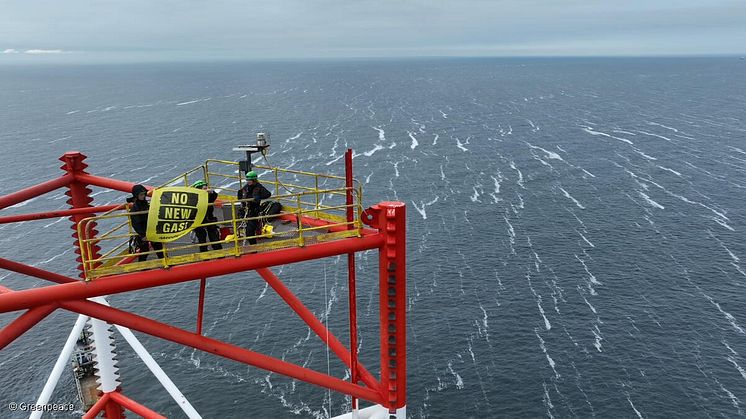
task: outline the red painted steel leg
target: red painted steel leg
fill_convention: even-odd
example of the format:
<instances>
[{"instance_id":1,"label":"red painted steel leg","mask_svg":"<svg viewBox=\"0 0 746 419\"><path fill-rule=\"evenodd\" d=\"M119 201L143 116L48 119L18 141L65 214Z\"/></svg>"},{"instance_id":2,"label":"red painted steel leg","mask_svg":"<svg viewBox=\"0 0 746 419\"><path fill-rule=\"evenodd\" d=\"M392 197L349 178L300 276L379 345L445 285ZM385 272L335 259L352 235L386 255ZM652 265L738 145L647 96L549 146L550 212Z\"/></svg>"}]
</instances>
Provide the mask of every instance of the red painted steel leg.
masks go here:
<instances>
[{"instance_id":1,"label":"red painted steel leg","mask_svg":"<svg viewBox=\"0 0 746 419\"><path fill-rule=\"evenodd\" d=\"M88 411L87 413L82 416L82 419L94 419L105 407L108 403L110 398L110 393L104 393L99 399Z\"/></svg>"},{"instance_id":2,"label":"red painted steel leg","mask_svg":"<svg viewBox=\"0 0 746 419\"><path fill-rule=\"evenodd\" d=\"M405 204L397 202L383 202L373 207L376 209L378 227L385 237L385 244L379 252L380 334L381 381L384 394L385 405L391 412L406 406L406 245L405 238L406 218Z\"/></svg>"},{"instance_id":3,"label":"red painted steel leg","mask_svg":"<svg viewBox=\"0 0 746 419\"><path fill-rule=\"evenodd\" d=\"M202 278L200 281L199 300L198 304L197 323L197 330L196 332L198 335L202 335L203 316L204 304L205 293L206 283L206 278Z\"/></svg>"},{"instance_id":4,"label":"red painted steel leg","mask_svg":"<svg viewBox=\"0 0 746 419\"><path fill-rule=\"evenodd\" d=\"M353 384L343 380L269 356L220 341L206 337L137 315L89 301L61 301L59 307L75 312L93 317L109 323L122 326L183 345L187 346L270 371L336 391L373 402L383 404L378 388L373 389Z\"/></svg>"},{"instance_id":5,"label":"red painted steel leg","mask_svg":"<svg viewBox=\"0 0 746 419\"><path fill-rule=\"evenodd\" d=\"M278 277L268 269L257 269L257 271L277 293L306 323L322 340L326 340L328 334L329 340L325 342L329 347L347 366L351 368L350 360L351 356L349 352L342 344L323 324L282 282ZM368 387L376 389L380 386L379 382L362 365L358 364L356 369L360 375L362 380Z\"/></svg>"},{"instance_id":6,"label":"red painted steel leg","mask_svg":"<svg viewBox=\"0 0 746 419\"><path fill-rule=\"evenodd\" d=\"M56 309L56 305L48 305L44 306L40 306L29 310L4 327L0 332L0 351L2 349L42 320Z\"/></svg>"},{"instance_id":7,"label":"red painted steel leg","mask_svg":"<svg viewBox=\"0 0 746 419\"><path fill-rule=\"evenodd\" d=\"M106 419L124 419L124 413L122 407L118 403L113 400L114 399L113 395L117 392L112 392L110 397L104 408L105 412Z\"/></svg>"},{"instance_id":8,"label":"red painted steel leg","mask_svg":"<svg viewBox=\"0 0 746 419\"><path fill-rule=\"evenodd\" d=\"M93 199L89 195L91 191L86 184L81 182L78 178L79 175L86 174L85 169L87 165L84 161L87 157L80 152L67 152L59 159L65 163L61 168L77 179L68 185L69 190L66 194L71 198L66 202L74 209L89 207ZM80 277L85 279L85 268L82 261L100 258L100 247L95 244L90 244L81 248L78 239L77 225L84 219L87 218L87 214L74 214L69 218L73 223L72 228L75 232L72 234L75 239L76 253L80 256L76 259L79 263ZM86 229L82 233L84 239L94 238L97 234L96 226L95 222L86 223Z\"/></svg>"},{"instance_id":9,"label":"red painted steel leg","mask_svg":"<svg viewBox=\"0 0 746 419\"><path fill-rule=\"evenodd\" d=\"M350 338L350 345L351 359L350 363L351 379L351 383L357 383L358 379L357 374L358 354L357 335L356 290L356 278L355 257L355 253L348 253L347 257L348 263L348 287ZM348 223L352 223L354 220L353 196L352 189L354 186L352 165L353 161L352 149L348 149L345 155L346 197L346 215ZM351 401L351 406L353 411L357 409L357 399L353 397ZM355 227L351 224L347 224L349 230Z\"/></svg>"}]
</instances>

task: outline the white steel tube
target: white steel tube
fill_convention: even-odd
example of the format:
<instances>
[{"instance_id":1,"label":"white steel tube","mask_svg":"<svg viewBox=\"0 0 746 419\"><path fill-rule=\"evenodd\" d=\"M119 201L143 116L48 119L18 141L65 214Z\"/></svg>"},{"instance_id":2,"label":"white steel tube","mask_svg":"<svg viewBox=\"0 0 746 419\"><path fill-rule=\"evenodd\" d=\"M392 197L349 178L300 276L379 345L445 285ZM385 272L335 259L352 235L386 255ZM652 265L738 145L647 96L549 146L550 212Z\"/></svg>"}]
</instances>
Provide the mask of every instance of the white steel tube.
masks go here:
<instances>
[{"instance_id":1,"label":"white steel tube","mask_svg":"<svg viewBox=\"0 0 746 419\"><path fill-rule=\"evenodd\" d=\"M117 329L159 381L190 419L201 419L201 416L194 408L171 380L152 357L131 331L130 329L115 324Z\"/></svg>"},{"instance_id":2,"label":"white steel tube","mask_svg":"<svg viewBox=\"0 0 746 419\"><path fill-rule=\"evenodd\" d=\"M69 360L75 346L75 344L89 318L90 317L80 314L64 346L42 391L37 401L37 406L48 404L52 394L60 378L65 366ZM29 417L32 419L37 419L42 417L42 410L34 410Z\"/></svg>"},{"instance_id":3,"label":"white steel tube","mask_svg":"<svg viewBox=\"0 0 746 419\"><path fill-rule=\"evenodd\" d=\"M190 419L201 419L201 416L194 408L161 368L135 336L130 329L115 324L114 325L127 342L135 351L167 391ZM107 306L111 306L104 297L97 297L90 300Z\"/></svg>"}]
</instances>

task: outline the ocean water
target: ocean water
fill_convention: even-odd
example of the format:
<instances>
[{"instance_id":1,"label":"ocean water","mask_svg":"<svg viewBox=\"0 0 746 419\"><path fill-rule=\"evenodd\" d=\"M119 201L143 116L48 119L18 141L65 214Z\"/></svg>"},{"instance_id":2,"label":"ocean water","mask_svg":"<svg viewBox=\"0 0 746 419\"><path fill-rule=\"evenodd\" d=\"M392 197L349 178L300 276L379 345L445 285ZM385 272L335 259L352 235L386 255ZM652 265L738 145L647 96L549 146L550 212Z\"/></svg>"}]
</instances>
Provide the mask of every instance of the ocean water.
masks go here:
<instances>
[{"instance_id":1,"label":"ocean water","mask_svg":"<svg viewBox=\"0 0 746 419\"><path fill-rule=\"evenodd\" d=\"M363 183L365 205L396 199L408 205L408 412L411 417L742 417L746 408L746 216L746 62L734 58L598 59L472 59L152 65L0 67L0 195L58 176L61 154L72 149L87 154L90 173L156 185L211 158L239 159L231 146L252 141L257 130L271 133L271 163L295 169L342 174L344 149L354 148L356 177ZM204 417L323 417L344 413L350 401L313 386L137 333L147 348ZM209 280L205 334L344 378L347 371L254 272ZM0 417L26 417L5 411L8 402L35 402L76 315L59 311L0 352ZM342 341L348 341L345 260L331 258L275 270ZM0 226L0 256L73 276L76 268L68 220L55 219ZM198 284L189 283L111 296L112 305L192 330L195 324ZM170 417L180 417L181 411L120 337L117 346L124 394ZM377 372L377 254L358 254L358 297L362 361ZM58 191L3 211L0 215L65 208L65 195ZM0 270L0 284L15 289L44 286L42 282ZM76 399L72 375L66 370L52 400L68 403ZM122 202L126 194L95 189L95 204ZM1 314L0 325L9 323L16 315Z\"/></svg>"}]
</instances>

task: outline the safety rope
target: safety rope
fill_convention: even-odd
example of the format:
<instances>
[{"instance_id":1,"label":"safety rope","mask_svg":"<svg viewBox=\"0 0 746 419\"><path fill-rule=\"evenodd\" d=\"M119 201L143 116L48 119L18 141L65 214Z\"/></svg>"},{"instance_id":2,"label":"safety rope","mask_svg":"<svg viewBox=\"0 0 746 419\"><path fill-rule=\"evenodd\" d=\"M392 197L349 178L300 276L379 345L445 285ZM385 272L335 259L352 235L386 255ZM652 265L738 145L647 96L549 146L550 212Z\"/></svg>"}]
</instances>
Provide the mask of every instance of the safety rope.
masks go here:
<instances>
[{"instance_id":1,"label":"safety rope","mask_svg":"<svg viewBox=\"0 0 746 419\"><path fill-rule=\"evenodd\" d=\"M327 292L327 280L326 265L324 262L323 266L324 280L324 300L326 304L325 309L325 319L324 317L326 332L326 340L325 338L326 346L327 374L329 376L331 376L330 371L330 362L329 339L329 322L328 320L331 309L328 299ZM331 389L327 388L328 396L329 412L328 410L329 417L332 417L331 411L332 409L331 393Z\"/></svg>"}]
</instances>

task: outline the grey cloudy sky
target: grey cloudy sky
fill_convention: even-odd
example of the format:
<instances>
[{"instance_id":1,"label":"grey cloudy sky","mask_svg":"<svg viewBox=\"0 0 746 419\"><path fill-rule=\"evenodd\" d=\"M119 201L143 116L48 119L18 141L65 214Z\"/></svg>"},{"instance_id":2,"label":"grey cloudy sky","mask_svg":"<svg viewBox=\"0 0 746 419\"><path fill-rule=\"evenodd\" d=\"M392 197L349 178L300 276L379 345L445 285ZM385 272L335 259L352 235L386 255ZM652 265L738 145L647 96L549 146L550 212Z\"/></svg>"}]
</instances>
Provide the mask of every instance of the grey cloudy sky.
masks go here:
<instances>
[{"instance_id":1,"label":"grey cloudy sky","mask_svg":"<svg viewBox=\"0 0 746 419\"><path fill-rule=\"evenodd\" d=\"M345 0L162 0L130 0L0 1L0 63L15 61L68 61L72 62L336 57L530 55L657 55L746 54L746 0Z\"/></svg>"}]
</instances>

